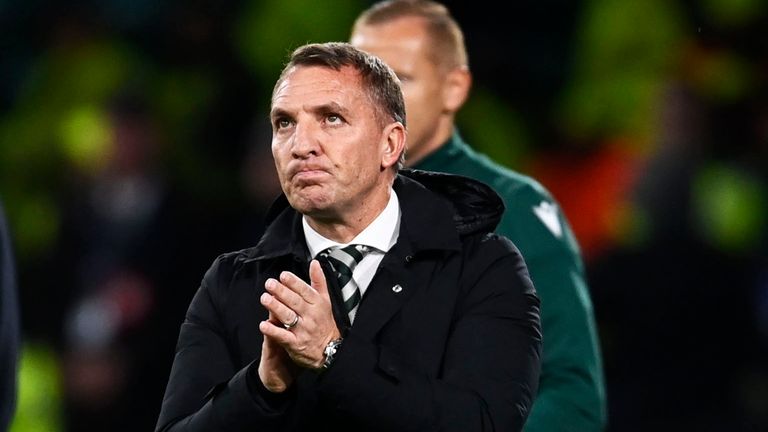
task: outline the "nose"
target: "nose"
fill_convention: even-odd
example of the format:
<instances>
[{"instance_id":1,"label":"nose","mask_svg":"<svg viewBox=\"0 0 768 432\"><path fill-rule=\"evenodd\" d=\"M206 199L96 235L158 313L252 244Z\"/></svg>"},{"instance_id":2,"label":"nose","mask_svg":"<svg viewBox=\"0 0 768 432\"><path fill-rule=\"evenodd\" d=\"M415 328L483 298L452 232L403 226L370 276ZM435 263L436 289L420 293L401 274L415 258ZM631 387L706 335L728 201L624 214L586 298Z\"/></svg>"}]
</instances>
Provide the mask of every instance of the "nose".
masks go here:
<instances>
[{"instance_id":1,"label":"nose","mask_svg":"<svg viewBox=\"0 0 768 432\"><path fill-rule=\"evenodd\" d=\"M310 122L296 123L295 131L292 140L293 140L291 148L293 157L295 158L302 159L312 156L318 156L321 148L319 141L319 135L316 127Z\"/></svg>"}]
</instances>

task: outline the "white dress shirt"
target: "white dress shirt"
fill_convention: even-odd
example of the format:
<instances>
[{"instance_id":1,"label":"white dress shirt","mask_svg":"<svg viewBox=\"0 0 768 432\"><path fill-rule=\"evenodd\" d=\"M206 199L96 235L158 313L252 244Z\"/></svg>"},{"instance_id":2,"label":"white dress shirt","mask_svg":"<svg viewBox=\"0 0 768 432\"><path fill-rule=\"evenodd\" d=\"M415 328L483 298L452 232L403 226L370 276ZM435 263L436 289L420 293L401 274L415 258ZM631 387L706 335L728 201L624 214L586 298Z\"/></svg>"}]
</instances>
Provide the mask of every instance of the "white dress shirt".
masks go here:
<instances>
[{"instance_id":1,"label":"white dress shirt","mask_svg":"<svg viewBox=\"0 0 768 432\"><path fill-rule=\"evenodd\" d=\"M399 232L401 213L397 196L394 190L390 189L390 198L386 207L367 227L348 243L344 244L325 238L311 227L306 220L306 215L302 219L302 223L306 241L311 257L315 257L321 252L330 247L339 246L344 247L350 244L362 244L372 248L353 270L353 278L361 291L361 295L364 295L378 267L384 256L397 241Z\"/></svg>"}]
</instances>

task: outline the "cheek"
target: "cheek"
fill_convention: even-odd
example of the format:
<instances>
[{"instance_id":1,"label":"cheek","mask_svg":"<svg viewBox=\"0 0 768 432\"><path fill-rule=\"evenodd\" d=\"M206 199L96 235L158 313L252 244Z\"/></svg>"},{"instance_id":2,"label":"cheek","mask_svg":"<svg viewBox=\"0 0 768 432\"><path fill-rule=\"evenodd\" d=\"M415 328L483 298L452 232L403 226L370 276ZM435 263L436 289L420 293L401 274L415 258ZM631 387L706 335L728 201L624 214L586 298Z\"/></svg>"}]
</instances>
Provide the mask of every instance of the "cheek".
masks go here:
<instances>
[{"instance_id":1,"label":"cheek","mask_svg":"<svg viewBox=\"0 0 768 432\"><path fill-rule=\"evenodd\" d=\"M384 156L385 149L381 148L372 148L364 154L362 159L358 163L356 173L357 177L361 178L366 178L377 177L380 171Z\"/></svg>"},{"instance_id":2,"label":"cheek","mask_svg":"<svg viewBox=\"0 0 768 432\"><path fill-rule=\"evenodd\" d=\"M278 151L273 147L272 151L273 163L277 173L280 180L284 180L284 164L285 166L284 158L279 151Z\"/></svg>"},{"instance_id":3,"label":"cheek","mask_svg":"<svg viewBox=\"0 0 768 432\"><path fill-rule=\"evenodd\" d=\"M413 89L408 91L404 91L403 94L405 104L406 112L406 119L410 112L414 111L418 107L419 103L419 95Z\"/></svg>"},{"instance_id":4,"label":"cheek","mask_svg":"<svg viewBox=\"0 0 768 432\"><path fill-rule=\"evenodd\" d=\"M439 95L428 92L426 87L421 86L408 93L408 95L404 95L404 98L406 106L406 119L418 117L424 117L427 111L437 109L437 107L441 102Z\"/></svg>"}]
</instances>

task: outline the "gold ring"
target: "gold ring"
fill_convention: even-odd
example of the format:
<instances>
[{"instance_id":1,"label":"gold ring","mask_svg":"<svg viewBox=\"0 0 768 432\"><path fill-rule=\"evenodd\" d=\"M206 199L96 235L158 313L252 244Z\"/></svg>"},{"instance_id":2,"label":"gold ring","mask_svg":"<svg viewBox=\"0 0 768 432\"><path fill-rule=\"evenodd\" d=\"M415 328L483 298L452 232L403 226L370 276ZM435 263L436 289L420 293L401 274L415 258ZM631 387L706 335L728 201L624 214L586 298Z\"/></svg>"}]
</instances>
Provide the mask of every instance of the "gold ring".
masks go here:
<instances>
[{"instance_id":1,"label":"gold ring","mask_svg":"<svg viewBox=\"0 0 768 432\"><path fill-rule=\"evenodd\" d=\"M295 314L295 316L294 320L290 323L283 323L283 325L286 329L290 329L289 330L297 325L299 320L299 315L297 314Z\"/></svg>"}]
</instances>

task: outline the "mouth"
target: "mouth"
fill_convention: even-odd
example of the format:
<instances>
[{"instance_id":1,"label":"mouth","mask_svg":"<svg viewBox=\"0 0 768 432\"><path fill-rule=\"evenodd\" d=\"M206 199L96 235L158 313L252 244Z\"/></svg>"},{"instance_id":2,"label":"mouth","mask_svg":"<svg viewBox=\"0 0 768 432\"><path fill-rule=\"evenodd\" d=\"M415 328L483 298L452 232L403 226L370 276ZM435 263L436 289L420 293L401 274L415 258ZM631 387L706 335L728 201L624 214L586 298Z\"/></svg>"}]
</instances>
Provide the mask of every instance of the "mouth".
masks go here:
<instances>
[{"instance_id":1,"label":"mouth","mask_svg":"<svg viewBox=\"0 0 768 432\"><path fill-rule=\"evenodd\" d=\"M301 182L309 182L320 179L330 174L326 171L318 168L310 168L306 167L297 170L293 175L293 180Z\"/></svg>"}]
</instances>

